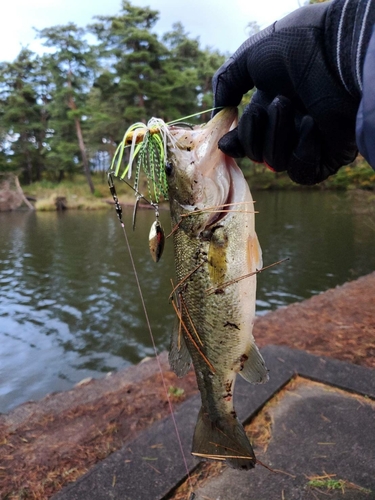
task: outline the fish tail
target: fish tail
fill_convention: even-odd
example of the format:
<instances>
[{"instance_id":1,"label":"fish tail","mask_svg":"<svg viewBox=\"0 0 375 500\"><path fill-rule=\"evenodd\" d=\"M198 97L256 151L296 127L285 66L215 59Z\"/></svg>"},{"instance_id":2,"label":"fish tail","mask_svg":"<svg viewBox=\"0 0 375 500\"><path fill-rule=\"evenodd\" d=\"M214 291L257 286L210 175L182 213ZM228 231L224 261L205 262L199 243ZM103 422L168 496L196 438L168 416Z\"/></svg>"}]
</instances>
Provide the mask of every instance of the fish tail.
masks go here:
<instances>
[{"instance_id":1,"label":"fish tail","mask_svg":"<svg viewBox=\"0 0 375 500\"><path fill-rule=\"evenodd\" d=\"M221 416L213 422L206 411L201 407L198 417L193 439L193 445L192 454L200 458L219 460L224 460L231 468L247 470L255 467L256 460L254 452L242 425L234 413Z\"/></svg>"}]
</instances>

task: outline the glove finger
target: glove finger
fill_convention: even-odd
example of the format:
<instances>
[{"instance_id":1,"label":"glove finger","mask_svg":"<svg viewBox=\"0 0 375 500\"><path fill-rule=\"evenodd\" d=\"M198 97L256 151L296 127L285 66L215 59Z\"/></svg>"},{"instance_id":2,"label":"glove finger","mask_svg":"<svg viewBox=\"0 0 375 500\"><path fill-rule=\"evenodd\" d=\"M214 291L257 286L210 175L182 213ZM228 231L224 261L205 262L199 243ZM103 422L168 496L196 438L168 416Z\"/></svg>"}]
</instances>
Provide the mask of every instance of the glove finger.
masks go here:
<instances>
[{"instance_id":1,"label":"glove finger","mask_svg":"<svg viewBox=\"0 0 375 500\"><path fill-rule=\"evenodd\" d=\"M219 141L219 148L226 154L235 158L247 156L254 161L259 162L263 162L263 148L264 136L267 120L267 115L266 110L271 101L268 97L258 90L253 96L251 102L246 108L239 122L239 126L222 137Z\"/></svg>"},{"instance_id":2,"label":"glove finger","mask_svg":"<svg viewBox=\"0 0 375 500\"><path fill-rule=\"evenodd\" d=\"M292 156L287 170L291 179L299 184L312 185L323 181L331 175L335 174L342 165L349 163L354 160L357 152L356 147L351 144L349 140L346 142L351 145L343 154L343 148L331 148L327 155L327 143L323 139L314 121L310 116L306 115L301 122L299 138L298 144Z\"/></svg>"},{"instance_id":3,"label":"glove finger","mask_svg":"<svg viewBox=\"0 0 375 500\"><path fill-rule=\"evenodd\" d=\"M260 106L265 110L267 110L270 104L272 103L273 97L268 95L268 94L263 91L257 90L254 94L251 99L251 103L249 104L256 104Z\"/></svg>"},{"instance_id":4,"label":"glove finger","mask_svg":"<svg viewBox=\"0 0 375 500\"><path fill-rule=\"evenodd\" d=\"M325 176L322 170L321 159L321 142L318 130L313 119L307 115L302 119L299 134L299 141L290 159L287 171L291 179L298 184L311 185L318 183L325 179L329 174Z\"/></svg>"},{"instance_id":5,"label":"glove finger","mask_svg":"<svg viewBox=\"0 0 375 500\"><path fill-rule=\"evenodd\" d=\"M274 24L252 36L241 45L229 60L224 63L214 76L213 81L214 106L237 106L241 101L242 97L246 92L254 87L254 82L255 76L259 71L259 66L258 59L253 59L258 53L259 43L260 45L274 33ZM262 68L265 65L260 59Z\"/></svg>"},{"instance_id":6,"label":"glove finger","mask_svg":"<svg viewBox=\"0 0 375 500\"><path fill-rule=\"evenodd\" d=\"M327 176L336 173L339 168L352 162L355 158L358 152L354 130L354 120L349 123L345 123L345 118L336 117L337 119L336 125L331 127L329 131L325 130L323 132L324 141L322 141L322 162L329 172Z\"/></svg>"},{"instance_id":7,"label":"glove finger","mask_svg":"<svg viewBox=\"0 0 375 500\"><path fill-rule=\"evenodd\" d=\"M238 127L232 130L226 134L219 140L218 145L219 149L227 155L236 158L245 157L245 151L240 142L238 135Z\"/></svg>"},{"instance_id":8,"label":"glove finger","mask_svg":"<svg viewBox=\"0 0 375 500\"><path fill-rule=\"evenodd\" d=\"M226 106L238 106L241 101L244 94L254 86L253 82L248 72L246 63L246 59L244 56L239 59L232 57L223 64L216 73L213 78L213 85L214 107L220 108ZM220 110L218 109L212 113L215 114Z\"/></svg>"},{"instance_id":9,"label":"glove finger","mask_svg":"<svg viewBox=\"0 0 375 500\"><path fill-rule=\"evenodd\" d=\"M246 155L252 160L256 162L263 162L263 148L268 119L266 109L256 102L252 101L246 108L239 122L238 129L238 137Z\"/></svg>"},{"instance_id":10,"label":"glove finger","mask_svg":"<svg viewBox=\"0 0 375 500\"><path fill-rule=\"evenodd\" d=\"M279 172L287 169L289 160L291 156L294 147L297 141L296 134L294 116L294 108L289 99L283 96L277 96L268 107L268 122L264 140L263 159L272 169Z\"/></svg>"}]
</instances>

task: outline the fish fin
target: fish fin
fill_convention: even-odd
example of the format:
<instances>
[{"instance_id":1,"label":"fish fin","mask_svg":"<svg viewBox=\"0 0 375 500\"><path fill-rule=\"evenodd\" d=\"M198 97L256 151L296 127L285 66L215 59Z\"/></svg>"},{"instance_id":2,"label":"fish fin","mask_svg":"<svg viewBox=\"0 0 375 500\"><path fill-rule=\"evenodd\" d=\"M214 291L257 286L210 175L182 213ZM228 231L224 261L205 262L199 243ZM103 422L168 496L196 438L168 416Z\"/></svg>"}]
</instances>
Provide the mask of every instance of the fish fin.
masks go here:
<instances>
[{"instance_id":1,"label":"fish fin","mask_svg":"<svg viewBox=\"0 0 375 500\"><path fill-rule=\"evenodd\" d=\"M247 381L251 383L265 383L269 380L268 371L265 364L264 360L258 348L253 339L250 345L250 349L241 357L241 368L239 374Z\"/></svg>"},{"instance_id":2,"label":"fish fin","mask_svg":"<svg viewBox=\"0 0 375 500\"><path fill-rule=\"evenodd\" d=\"M263 265L262 251L259 242L256 232L253 236L249 237L248 242L247 253L248 263L249 269L253 271L262 269Z\"/></svg>"},{"instance_id":3,"label":"fish fin","mask_svg":"<svg viewBox=\"0 0 375 500\"><path fill-rule=\"evenodd\" d=\"M173 371L178 377L182 377L187 374L190 368L192 362L190 354L187 348L185 340L180 329L180 322L177 318L172 335L171 341L171 345L169 355L169 362L170 366Z\"/></svg>"},{"instance_id":4,"label":"fish fin","mask_svg":"<svg viewBox=\"0 0 375 500\"><path fill-rule=\"evenodd\" d=\"M263 262L262 249L261 249L257 234L255 234L257 249L257 262L256 267L258 270L262 269L263 265Z\"/></svg>"},{"instance_id":5,"label":"fish fin","mask_svg":"<svg viewBox=\"0 0 375 500\"><path fill-rule=\"evenodd\" d=\"M254 452L242 425L235 415L230 414L222 416L213 422L201 406L195 430L193 440L192 454L202 459L224 460L231 468L248 470L255 467L256 460Z\"/></svg>"}]
</instances>

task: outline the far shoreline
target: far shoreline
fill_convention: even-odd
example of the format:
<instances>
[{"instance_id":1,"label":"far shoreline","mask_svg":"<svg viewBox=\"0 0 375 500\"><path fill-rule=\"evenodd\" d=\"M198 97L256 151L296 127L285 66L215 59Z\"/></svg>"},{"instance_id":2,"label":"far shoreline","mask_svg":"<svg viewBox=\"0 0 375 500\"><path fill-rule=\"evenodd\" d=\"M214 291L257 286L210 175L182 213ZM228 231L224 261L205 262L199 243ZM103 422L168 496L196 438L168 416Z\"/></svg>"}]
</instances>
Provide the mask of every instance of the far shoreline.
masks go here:
<instances>
[{"instance_id":1,"label":"far shoreline","mask_svg":"<svg viewBox=\"0 0 375 500\"><path fill-rule=\"evenodd\" d=\"M52 174L44 174L41 180L26 184L22 183L22 178L11 172L3 172L0 176L0 212L26 208L38 211L50 211L67 209L90 210L103 210L113 203L107 180L107 171L91 172L95 192L91 192L86 179L82 173L65 173L62 179L57 180ZM306 191L328 191L346 193L360 192L371 201L375 201L375 172L360 155L351 165L341 167L336 174L331 176L322 183L310 186L299 185L290 180L286 172L271 172L265 165L252 163L248 158L239 159L238 162L253 193L260 191ZM133 206L135 202L135 194L129 185L115 178L114 182L118 198L122 206ZM150 198L147 178L142 174L139 184L139 190L146 198ZM18 202L14 203L11 198L19 197Z\"/></svg>"}]
</instances>

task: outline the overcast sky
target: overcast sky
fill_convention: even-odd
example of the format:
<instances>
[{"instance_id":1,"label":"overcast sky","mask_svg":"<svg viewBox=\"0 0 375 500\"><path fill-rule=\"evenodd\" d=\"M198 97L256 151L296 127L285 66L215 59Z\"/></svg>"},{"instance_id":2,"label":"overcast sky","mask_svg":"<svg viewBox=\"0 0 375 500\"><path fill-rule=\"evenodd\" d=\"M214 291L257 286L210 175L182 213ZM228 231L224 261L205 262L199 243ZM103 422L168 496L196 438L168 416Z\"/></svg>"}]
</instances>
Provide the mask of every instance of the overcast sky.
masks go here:
<instances>
[{"instance_id":1,"label":"overcast sky","mask_svg":"<svg viewBox=\"0 0 375 500\"><path fill-rule=\"evenodd\" d=\"M174 22L180 21L191 35L200 38L203 47L209 46L231 54L246 38L246 26L249 21L257 21L261 27L265 27L298 7L303 0L133 0L132 5L148 6L160 12L160 20L156 28L159 33L163 33L169 30ZM35 34L33 27L39 29L72 22L80 26L84 26L91 22L94 15L114 15L119 11L122 0L2 0L7 3L0 18L0 61L13 60L17 55L21 47L28 45L31 50L40 51L40 43L34 40Z\"/></svg>"}]
</instances>

